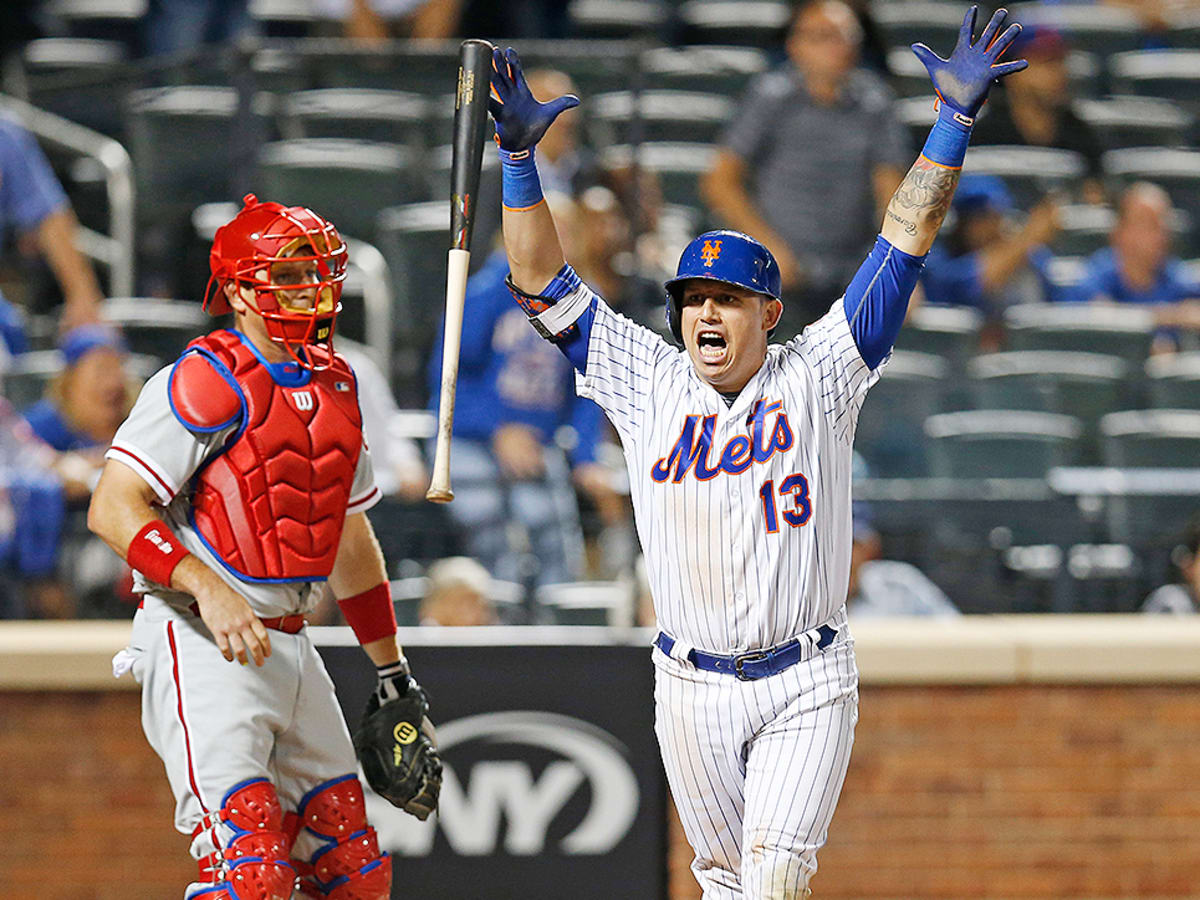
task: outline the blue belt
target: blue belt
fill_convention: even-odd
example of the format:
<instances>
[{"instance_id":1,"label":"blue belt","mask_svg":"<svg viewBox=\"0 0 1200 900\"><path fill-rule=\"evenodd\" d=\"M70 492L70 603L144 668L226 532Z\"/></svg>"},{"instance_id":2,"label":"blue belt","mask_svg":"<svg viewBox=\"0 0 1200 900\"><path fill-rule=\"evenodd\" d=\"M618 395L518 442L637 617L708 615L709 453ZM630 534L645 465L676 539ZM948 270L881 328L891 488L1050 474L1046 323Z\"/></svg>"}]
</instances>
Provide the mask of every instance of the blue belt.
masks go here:
<instances>
[{"instance_id":1,"label":"blue belt","mask_svg":"<svg viewBox=\"0 0 1200 900\"><path fill-rule=\"evenodd\" d=\"M839 632L829 625L822 625L810 632L771 648L732 655L717 655L694 649L688 651L687 660L700 669L734 675L739 679L745 681L755 680L776 674L801 661L811 645L822 651L831 644ZM664 632L659 632L654 643L665 654L670 655L676 641Z\"/></svg>"}]
</instances>

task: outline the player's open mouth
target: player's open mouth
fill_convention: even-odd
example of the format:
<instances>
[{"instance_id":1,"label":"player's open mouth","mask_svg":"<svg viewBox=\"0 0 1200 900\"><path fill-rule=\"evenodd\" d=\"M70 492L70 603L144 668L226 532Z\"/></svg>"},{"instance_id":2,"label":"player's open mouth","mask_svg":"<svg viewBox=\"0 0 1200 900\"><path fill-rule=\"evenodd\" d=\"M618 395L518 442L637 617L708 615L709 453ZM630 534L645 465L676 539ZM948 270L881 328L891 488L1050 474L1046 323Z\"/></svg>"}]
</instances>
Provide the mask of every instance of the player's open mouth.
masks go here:
<instances>
[{"instance_id":1,"label":"player's open mouth","mask_svg":"<svg viewBox=\"0 0 1200 900\"><path fill-rule=\"evenodd\" d=\"M697 336L697 347L699 356L705 363L718 364L724 361L728 349L725 337L718 332L710 330L703 330Z\"/></svg>"}]
</instances>

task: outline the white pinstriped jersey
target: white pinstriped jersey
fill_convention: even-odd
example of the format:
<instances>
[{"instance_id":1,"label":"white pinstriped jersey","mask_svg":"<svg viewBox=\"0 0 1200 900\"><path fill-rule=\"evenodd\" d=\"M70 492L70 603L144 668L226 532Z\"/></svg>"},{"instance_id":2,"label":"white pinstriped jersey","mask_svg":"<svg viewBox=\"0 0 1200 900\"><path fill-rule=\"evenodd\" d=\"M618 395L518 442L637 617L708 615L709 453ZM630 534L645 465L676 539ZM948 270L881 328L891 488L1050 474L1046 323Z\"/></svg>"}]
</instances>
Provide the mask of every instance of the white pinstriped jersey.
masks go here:
<instances>
[{"instance_id":1,"label":"white pinstriped jersey","mask_svg":"<svg viewBox=\"0 0 1200 900\"><path fill-rule=\"evenodd\" d=\"M190 496L187 487L193 474L222 447L237 425L209 434L191 432L177 419L170 407L168 393L171 366L167 366L148 379L127 419L121 425L106 456L129 467L151 486L164 509L164 518L184 546L244 597L258 616L272 617L310 611L321 597L320 583L300 582L274 584L245 582L237 578L206 548L189 523ZM352 484L346 515L365 511L378 502L381 496L375 485L370 456L364 439ZM135 572L135 591L151 593L184 608L193 601L190 596L167 590Z\"/></svg>"},{"instance_id":2,"label":"white pinstriped jersey","mask_svg":"<svg viewBox=\"0 0 1200 900\"><path fill-rule=\"evenodd\" d=\"M660 628L685 645L722 653L771 647L830 620L846 603L851 549L851 449L857 417L866 392L879 376L862 361L839 299L827 314L788 343L770 345L765 362L731 405L696 374L686 352L673 349L656 334L618 314L597 297L584 374L577 375L577 392L598 402L619 432L628 466L635 517Z\"/></svg>"}]
</instances>

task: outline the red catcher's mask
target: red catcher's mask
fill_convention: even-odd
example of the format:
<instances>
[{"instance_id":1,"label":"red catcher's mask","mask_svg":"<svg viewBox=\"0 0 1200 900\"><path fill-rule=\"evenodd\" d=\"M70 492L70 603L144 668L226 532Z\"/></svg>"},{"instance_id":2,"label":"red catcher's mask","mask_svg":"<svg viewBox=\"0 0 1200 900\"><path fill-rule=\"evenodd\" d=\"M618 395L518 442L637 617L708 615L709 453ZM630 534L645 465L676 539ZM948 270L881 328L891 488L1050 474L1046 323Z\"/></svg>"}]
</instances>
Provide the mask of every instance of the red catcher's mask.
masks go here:
<instances>
[{"instance_id":1,"label":"red catcher's mask","mask_svg":"<svg viewBox=\"0 0 1200 900\"><path fill-rule=\"evenodd\" d=\"M253 290L252 306L263 319L269 338L282 346L303 367L314 370L326 369L333 360L332 339L347 267L347 248L333 224L305 207L286 207L276 202L260 202L254 194L246 194L243 209L231 221L216 231L210 255L211 276L205 291L204 308L214 316L232 311L223 289L226 282Z\"/></svg>"}]
</instances>

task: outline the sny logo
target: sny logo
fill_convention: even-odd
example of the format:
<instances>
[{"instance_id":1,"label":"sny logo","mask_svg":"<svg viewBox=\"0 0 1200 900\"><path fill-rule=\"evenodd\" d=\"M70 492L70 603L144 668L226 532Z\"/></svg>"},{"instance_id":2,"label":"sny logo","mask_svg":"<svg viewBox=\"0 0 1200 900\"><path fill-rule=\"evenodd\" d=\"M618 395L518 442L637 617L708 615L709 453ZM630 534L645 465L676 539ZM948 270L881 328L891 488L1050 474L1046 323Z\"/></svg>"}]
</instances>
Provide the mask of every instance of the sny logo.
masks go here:
<instances>
[{"instance_id":1,"label":"sny logo","mask_svg":"<svg viewBox=\"0 0 1200 900\"><path fill-rule=\"evenodd\" d=\"M695 435L697 421L702 417L695 415L686 416L680 435L668 455L653 464L650 473L654 482L663 483L669 479L675 483L680 483L693 468L697 480L708 480L723 472L734 475L744 472L754 463L766 463L776 452L789 450L794 445L794 436L781 402L768 403L760 399L755 404L747 420L751 428L750 434L735 436L725 445L715 466L710 465L708 459L712 446L716 415L704 416L699 437ZM766 436L765 418L771 412L778 412L770 436Z\"/></svg>"},{"instance_id":2,"label":"sny logo","mask_svg":"<svg viewBox=\"0 0 1200 900\"><path fill-rule=\"evenodd\" d=\"M705 267L712 267L714 261L719 258L722 241L720 240L713 241L705 240L700 254L704 262Z\"/></svg>"}]
</instances>

